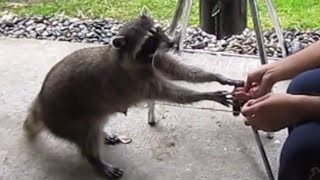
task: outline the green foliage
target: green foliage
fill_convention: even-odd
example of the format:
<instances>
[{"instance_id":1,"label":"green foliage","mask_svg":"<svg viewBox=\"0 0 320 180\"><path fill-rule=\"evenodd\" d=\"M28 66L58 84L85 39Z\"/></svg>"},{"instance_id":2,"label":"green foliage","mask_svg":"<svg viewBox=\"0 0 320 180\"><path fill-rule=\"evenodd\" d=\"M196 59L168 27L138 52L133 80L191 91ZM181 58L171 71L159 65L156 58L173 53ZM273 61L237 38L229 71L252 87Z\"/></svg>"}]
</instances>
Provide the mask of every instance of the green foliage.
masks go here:
<instances>
[{"instance_id":1,"label":"green foliage","mask_svg":"<svg viewBox=\"0 0 320 180\"><path fill-rule=\"evenodd\" d=\"M65 15L72 16L77 16L81 14L91 18L102 17L108 17L125 20L135 17L140 11L143 6L147 6L151 11L152 15L159 20L170 20L174 12L177 0L60 0L42 1L28 4L28 6L9 7L5 7L5 0L0 0L0 9L9 9L14 12L25 15L25 14L42 15L51 15L64 12ZM274 2L282 27L289 28L293 28L293 27L306 29L307 28L316 28L320 27L320 0L274 0ZM263 28L269 28L272 24L269 18L264 0L258 0L259 4L261 20ZM192 25L199 25L199 0L195 0L190 21ZM249 27L252 27L252 25L249 12Z\"/></svg>"}]
</instances>

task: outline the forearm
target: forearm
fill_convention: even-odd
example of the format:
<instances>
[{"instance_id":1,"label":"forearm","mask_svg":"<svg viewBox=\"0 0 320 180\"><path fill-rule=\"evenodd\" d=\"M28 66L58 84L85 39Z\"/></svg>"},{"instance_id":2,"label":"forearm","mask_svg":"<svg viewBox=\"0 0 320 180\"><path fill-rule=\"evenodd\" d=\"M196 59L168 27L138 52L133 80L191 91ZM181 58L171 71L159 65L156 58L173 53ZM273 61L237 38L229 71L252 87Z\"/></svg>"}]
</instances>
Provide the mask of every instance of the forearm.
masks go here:
<instances>
[{"instance_id":1,"label":"forearm","mask_svg":"<svg viewBox=\"0 0 320 180\"><path fill-rule=\"evenodd\" d=\"M302 72L311 69L315 68L320 67L320 41L318 41L306 48L298 52L287 57L286 57L280 61L272 64L272 68L270 68L270 74L271 72L275 82L276 82L293 78L293 77Z\"/></svg>"},{"instance_id":2,"label":"forearm","mask_svg":"<svg viewBox=\"0 0 320 180\"><path fill-rule=\"evenodd\" d=\"M301 117L300 119L303 120L319 120L320 122L320 96L302 95L294 95L296 100L295 101L297 113L298 111Z\"/></svg>"}]
</instances>

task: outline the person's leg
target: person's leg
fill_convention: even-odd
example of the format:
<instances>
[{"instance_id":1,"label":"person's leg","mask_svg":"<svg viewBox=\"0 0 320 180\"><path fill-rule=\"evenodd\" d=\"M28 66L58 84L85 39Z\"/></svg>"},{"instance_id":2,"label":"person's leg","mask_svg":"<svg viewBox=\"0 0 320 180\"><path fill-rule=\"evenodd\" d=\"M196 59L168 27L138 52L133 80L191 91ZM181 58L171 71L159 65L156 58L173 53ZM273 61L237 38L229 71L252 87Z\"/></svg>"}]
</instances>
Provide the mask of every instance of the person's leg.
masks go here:
<instances>
[{"instance_id":1,"label":"person's leg","mask_svg":"<svg viewBox=\"0 0 320 180\"><path fill-rule=\"evenodd\" d=\"M293 129L288 137L285 142L283 148L281 152L279 172L278 176L278 180L320 180L320 173L314 174L314 179L310 179L309 176L311 176L314 168L318 168L320 172L320 123L316 122L307 122L309 123L302 124L298 126Z\"/></svg>"},{"instance_id":2,"label":"person's leg","mask_svg":"<svg viewBox=\"0 0 320 180\"><path fill-rule=\"evenodd\" d=\"M299 94L310 95L316 93L320 93L320 68L316 68L318 69L313 69L302 73L293 78L287 89L287 93L292 94ZM298 123L297 125L293 125L289 127L288 128L289 132L296 126L298 126Z\"/></svg>"},{"instance_id":3,"label":"person's leg","mask_svg":"<svg viewBox=\"0 0 320 180\"><path fill-rule=\"evenodd\" d=\"M281 152L280 161L280 165L279 169L278 180L313 180L320 179L320 120L305 120L303 123L297 124L293 126L289 127L289 135L284 144ZM314 69L305 72L295 77L291 82L288 88L287 93L294 94L305 94L320 93L320 69Z\"/></svg>"}]
</instances>

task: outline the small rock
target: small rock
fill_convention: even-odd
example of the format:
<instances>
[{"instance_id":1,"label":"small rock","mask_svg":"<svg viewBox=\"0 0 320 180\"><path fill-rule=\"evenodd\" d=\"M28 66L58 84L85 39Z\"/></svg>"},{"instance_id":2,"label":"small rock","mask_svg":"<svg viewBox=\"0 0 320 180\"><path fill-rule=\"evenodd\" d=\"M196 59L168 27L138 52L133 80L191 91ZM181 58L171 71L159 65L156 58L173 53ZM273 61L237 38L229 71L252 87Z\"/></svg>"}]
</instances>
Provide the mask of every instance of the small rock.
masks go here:
<instances>
[{"instance_id":1,"label":"small rock","mask_svg":"<svg viewBox=\"0 0 320 180\"><path fill-rule=\"evenodd\" d=\"M36 27L31 25L29 26L25 29L29 32L35 29L36 29Z\"/></svg>"},{"instance_id":2,"label":"small rock","mask_svg":"<svg viewBox=\"0 0 320 180\"><path fill-rule=\"evenodd\" d=\"M75 23L80 21L81 20L77 18L73 18L71 19L70 19L69 23Z\"/></svg>"},{"instance_id":3,"label":"small rock","mask_svg":"<svg viewBox=\"0 0 320 180\"><path fill-rule=\"evenodd\" d=\"M19 31L15 31L14 34L15 35L23 35L25 31L23 30L17 30Z\"/></svg>"},{"instance_id":4,"label":"small rock","mask_svg":"<svg viewBox=\"0 0 320 180\"><path fill-rule=\"evenodd\" d=\"M79 27L81 30L82 30L87 28L88 27L83 24L80 24Z\"/></svg>"},{"instance_id":5,"label":"small rock","mask_svg":"<svg viewBox=\"0 0 320 180\"><path fill-rule=\"evenodd\" d=\"M110 40L112 39L108 38L104 38L101 40L105 43L110 43Z\"/></svg>"},{"instance_id":6,"label":"small rock","mask_svg":"<svg viewBox=\"0 0 320 180\"><path fill-rule=\"evenodd\" d=\"M14 27L16 25L11 21L7 21L3 23L6 25L4 26L10 27Z\"/></svg>"},{"instance_id":7,"label":"small rock","mask_svg":"<svg viewBox=\"0 0 320 180\"><path fill-rule=\"evenodd\" d=\"M48 31L44 31L42 34L42 36L46 36L45 37L49 36L50 33Z\"/></svg>"},{"instance_id":8,"label":"small rock","mask_svg":"<svg viewBox=\"0 0 320 180\"><path fill-rule=\"evenodd\" d=\"M88 32L90 33L86 33L86 37L91 37L95 36L95 33L93 32Z\"/></svg>"},{"instance_id":9,"label":"small rock","mask_svg":"<svg viewBox=\"0 0 320 180\"><path fill-rule=\"evenodd\" d=\"M36 31L41 33L46 29L46 25L44 24L39 24L38 26L37 24Z\"/></svg>"},{"instance_id":10,"label":"small rock","mask_svg":"<svg viewBox=\"0 0 320 180\"><path fill-rule=\"evenodd\" d=\"M63 23L64 26L69 26L70 25L70 21L69 20L65 20Z\"/></svg>"},{"instance_id":11,"label":"small rock","mask_svg":"<svg viewBox=\"0 0 320 180\"><path fill-rule=\"evenodd\" d=\"M53 21L52 24L52 26L56 26L60 23L57 21Z\"/></svg>"},{"instance_id":12,"label":"small rock","mask_svg":"<svg viewBox=\"0 0 320 180\"><path fill-rule=\"evenodd\" d=\"M192 47L190 48L195 49L202 49L207 46L207 43L203 42L199 42L190 46Z\"/></svg>"}]
</instances>

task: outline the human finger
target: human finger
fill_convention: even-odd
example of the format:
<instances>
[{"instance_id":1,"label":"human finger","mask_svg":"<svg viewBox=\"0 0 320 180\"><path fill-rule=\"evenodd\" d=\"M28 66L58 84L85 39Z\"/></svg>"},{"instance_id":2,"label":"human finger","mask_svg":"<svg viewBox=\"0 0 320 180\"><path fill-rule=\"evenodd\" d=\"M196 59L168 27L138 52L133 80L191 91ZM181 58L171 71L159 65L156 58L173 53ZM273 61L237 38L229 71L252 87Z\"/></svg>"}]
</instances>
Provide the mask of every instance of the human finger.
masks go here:
<instances>
[{"instance_id":1,"label":"human finger","mask_svg":"<svg viewBox=\"0 0 320 180\"><path fill-rule=\"evenodd\" d=\"M245 81L244 90L245 92L249 92L249 91L252 87L252 82L254 82L253 76L252 78L250 75L249 75L246 82Z\"/></svg>"},{"instance_id":2,"label":"human finger","mask_svg":"<svg viewBox=\"0 0 320 180\"><path fill-rule=\"evenodd\" d=\"M246 102L242 108L241 112L243 116L248 117L253 116L251 115L256 114L258 106L252 105L252 104L254 100L249 100L247 103Z\"/></svg>"},{"instance_id":3,"label":"human finger","mask_svg":"<svg viewBox=\"0 0 320 180\"><path fill-rule=\"evenodd\" d=\"M245 103L242 109L241 113L246 117L252 116L254 114L259 114L261 109L261 108L265 102L271 95L272 94L268 94L266 95L256 99L252 99Z\"/></svg>"},{"instance_id":4,"label":"human finger","mask_svg":"<svg viewBox=\"0 0 320 180\"><path fill-rule=\"evenodd\" d=\"M270 94L266 94L266 95L260 97L252 100L249 102L248 101L248 106L251 106L258 103L263 101L267 99L271 96Z\"/></svg>"},{"instance_id":5,"label":"human finger","mask_svg":"<svg viewBox=\"0 0 320 180\"><path fill-rule=\"evenodd\" d=\"M254 119L256 115L254 114L251 115L246 117L244 121L244 124L248 126L251 126Z\"/></svg>"},{"instance_id":6,"label":"human finger","mask_svg":"<svg viewBox=\"0 0 320 180\"><path fill-rule=\"evenodd\" d=\"M273 84L268 76L263 76L260 84L259 87L258 91L254 92L256 93L255 96L260 96L264 95L269 92L270 92L271 88L272 88Z\"/></svg>"},{"instance_id":7,"label":"human finger","mask_svg":"<svg viewBox=\"0 0 320 180\"><path fill-rule=\"evenodd\" d=\"M244 87L235 87L233 91L234 92L243 92L244 91Z\"/></svg>"},{"instance_id":8,"label":"human finger","mask_svg":"<svg viewBox=\"0 0 320 180\"><path fill-rule=\"evenodd\" d=\"M244 91L247 92L252 88L255 84L256 83L259 81L260 77L255 73L249 73L247 77L247 79L244 85Z\"/></svg>"},{"instance_id":9,"label":"human finger","mask_svg":"<svg viewBox=\"0 0 320 180\"><path fill-rule=\"evenodd\" d=\"M257 115L259 114L253 114L251 115L246 117L244 121L244 124L247 126L251 126L255 128L258 128L259 117Z\"/></svg>"},{"instance_id":10,"label":"human finger","mask_svg":"<svg viewBox=\"0 0 320 180\"><path fill-rule=\"evenodd\" d=\"M250 99L252 99L249 93L241 92L237 92L233 93L233 96L237 99L241 100L246 101Z\"/></svg>"},{"instance_id":11,"label":"human finger","mask_svg":"<svg viewBox=\"0 0 320 180\"><path fill-rule=\"evenodd\" d=\"M244 123L246 126L250 126L251 124L249 119L247 118L244 119Z\"/></svg>"}]
</instances>

